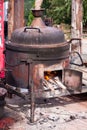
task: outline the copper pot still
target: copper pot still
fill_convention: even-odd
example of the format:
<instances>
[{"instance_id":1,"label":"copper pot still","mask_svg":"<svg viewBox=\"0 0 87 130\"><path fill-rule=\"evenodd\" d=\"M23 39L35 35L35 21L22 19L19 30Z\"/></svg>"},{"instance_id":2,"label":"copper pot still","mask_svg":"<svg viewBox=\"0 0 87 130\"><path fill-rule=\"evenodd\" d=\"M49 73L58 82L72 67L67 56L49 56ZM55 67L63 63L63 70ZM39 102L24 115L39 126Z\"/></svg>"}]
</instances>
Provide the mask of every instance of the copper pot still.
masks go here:
<instances>
[{"instance_id":1,"label":"copper pot still","mask_svg":"<svg viewBox=\"0 0 87 130\"><path fill-rule=\"evenodd\" d=\"M37 85L41 78L42 78L44 69L45 67L53 65L57 63L65 63L65 60L68 64L69 59L69 45L65 40L64 34L63 31L57 28L49 26L46 26L41 17L43 13L43 9L35 10L33 8L32 12L34 16L34 19L30 27L25 27L18 29L17 29L12 33L11 40L6 42L6 67L9 71L6 74L6 82L10 85L22 88L29 88L29 82L31 73L32 73L33 77L32 78ZM33 70L32 68L32 72L29 71L31 71L30 64L32 64L33 62L34 68ZM40 76L37 74L36 73L37 69L39 73L40 71L41 76ZM39 68L39 69L36 68L40 67ZM41 68L42 66L42 70Z\"/></svg>"}]
</instances>

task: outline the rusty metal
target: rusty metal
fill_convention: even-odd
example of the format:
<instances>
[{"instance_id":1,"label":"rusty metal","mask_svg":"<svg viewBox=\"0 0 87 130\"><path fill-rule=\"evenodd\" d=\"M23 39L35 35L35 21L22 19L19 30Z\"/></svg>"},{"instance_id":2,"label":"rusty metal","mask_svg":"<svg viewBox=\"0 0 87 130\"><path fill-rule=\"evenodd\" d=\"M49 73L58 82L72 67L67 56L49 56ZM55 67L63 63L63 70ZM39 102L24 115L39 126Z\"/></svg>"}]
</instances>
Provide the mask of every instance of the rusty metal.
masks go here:
<instances>
[{"instance_id":1,"label":"rusty metal","mask_svg":"<svg viewBox=\"0 0 87 130\"><path fill-rule=\"evenodd\" d=\"M11 71L6 74L7 83L13 86L22 87L28 88L28 69L27 62L31 59L36 62L42 62L48 64L53 64L53 62L58 62L69 58L69 43L66 42L64 37L64 33L56 28L52 27L47 27L42 20L41 17L43 10L43 9L39 10L32 10L33 14L34 14L35 18L32 23L30 27L26 27L18 29L16 29L13 33L11 37L11 41L6 42L6 67L13 71ZM23 61L24 59L24 63Z\"/></svg>"},{"instance_id":2,"label":"rusty metal","mask_svg":"<svg viewBox=\"0 0 87 130\"><path fill-rule=\"evenodd\" d=\"M30 122L33 123L34 121L34 117L35 103L35 96L34 87L34 83L32 79L33 79L33 70L32 72L33 68L33 63L32 63L29 65L30 67L29 71L30 70L31 70L30 73L29 85L30 89L30 93L31 101L31 105L30 118Z\"/></svg>"},{"instance_id":3,"label":"rusty metal","mask_svg":"<svg viewBox=\"0 0 87 130\"><path fill-rule=\"evenodd\" d=\"M80 38L72 38L67 42L70 43L70 52L74 50L78 47L79 47L79 50L78 50L81 55L82 51L82 39ZM75 42L77 44L71 44Z\"/></svg>"},{"instance_id":4,"label":"rusty metal","mask_svg":"<svg viewBox=\"0 0 87 130\"><path fill-rule=\"evenodd\" d=\"M43 9L40 10L32 10L33 14L34 14L35 18L32 23L30 27L26 27L18 29L15 30L12 35L10 41L6 42L6 57L5 62L6 60L6 66L10 71L9 70L6 74L6 82L10 85L16 86L17 87L21 87L28 88L31 99L31 104L30 121L33 122L34 122L34 118L35 100L35 94L36 90L38 90L40 86L35 84L36 79L38 78L39 85L40 83L41 76L39 79L38 75L40 72L43 73L42 69L41 72L38 67L42 65L44 70L44 66L47 66L52 65L55 63L59 63L69 59L69 43L65 41L64 33L60 30L56 29L58 28L50 27L46 26L44 22L42 21L41 17L43 10ZM41 77L43 75L42 73Z\"/></svg>"},{"instance_id":5,"label":"rusty metal","mask_svg":"<svg viewBox=\"0 0 87 130\"><path fill-rule=\"evenodd\" d=\"M74 93L75 91L80 92L82 91L82 72L76 70L70 69L65 69L64 72L64 83L67 88L67 89L70 93Z\"/></svg>"}]
</instances>

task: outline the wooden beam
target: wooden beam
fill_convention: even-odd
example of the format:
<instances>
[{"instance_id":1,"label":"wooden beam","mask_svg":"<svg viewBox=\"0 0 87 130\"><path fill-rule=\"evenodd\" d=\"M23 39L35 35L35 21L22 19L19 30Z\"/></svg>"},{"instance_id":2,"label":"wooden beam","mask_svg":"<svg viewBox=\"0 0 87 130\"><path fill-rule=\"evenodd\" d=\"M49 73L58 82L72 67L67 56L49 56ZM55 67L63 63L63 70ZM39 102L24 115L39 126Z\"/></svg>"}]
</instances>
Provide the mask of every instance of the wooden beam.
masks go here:
<instances>
[{"instance_id":1,"label":"wooden beam","mask_svg":"<svg viewBox=\"0 0 87 130\"><path fill-rule=\"evenodd\" d=\"M14 31L16 29L24 26L24 0L14 0Z\"/></svg>"},{"instance_id":2,"label":"wooden beam","mask_svg":"<svg viewBox=\"0 0 87 130\"><path fill-rule=\"evenodd\" d=\"M9 0L8 9L8 39L10 40L11 39L11 35L14 30L16 29L24 26L24 0Z\"/></svg>"},{"instance_id":3,"label":"wooden beam","mask_svg":"<svg viewBox=\"0 0 87 130\"><path fill-rule=\"evenodd\" d=\"M14 24L14 0L9 0L8 3L8 39L10 40L12 32L13 32Z\"/></svg>"},{"instance_id":4,"label":"wooden beam","mask_svg":"<svg viewBox=\"0 0 87 130\"><path fill-rule=\"evenodd\" d=\"M71 27L72 27L71 30L71 34L72 38L81 38L82 37L83 27L82 22L83 16L82 11L83 13L83 9L82 0L72 0L72 14Z\"/></svg>"}]
</instances>

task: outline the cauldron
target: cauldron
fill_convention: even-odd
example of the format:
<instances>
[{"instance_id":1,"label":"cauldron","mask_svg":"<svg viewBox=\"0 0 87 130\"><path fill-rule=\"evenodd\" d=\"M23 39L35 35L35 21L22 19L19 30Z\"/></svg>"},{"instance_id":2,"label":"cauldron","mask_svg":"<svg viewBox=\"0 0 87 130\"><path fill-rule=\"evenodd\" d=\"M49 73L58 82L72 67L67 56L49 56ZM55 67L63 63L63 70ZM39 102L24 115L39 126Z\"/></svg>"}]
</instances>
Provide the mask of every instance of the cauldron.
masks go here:
<instances>
[{"instance_id":1,"label":"cauldron","mask_svg":"<svg viewBox=\"0 0 87 130\"><path fill-rule=\"evenodd\" d=\"M66 42L63 31L54 27L52 27L46 26L41 17L42 15L43 9L39 10L35 10L33 9L32 11L35 18L34 19L30 27L25 27L18 29L17 29L12 33L11 40L6 42L6 67L9 71L6 74L6 82L11 85L18 87L20 87L27 88L29 85L28 81L29 79L29 67L28 65L32 62L36 62L37 65L37 62L47 64L52 64L60 62L63 60L69 59L69 44Z\"/></svg>"}]
</instances>

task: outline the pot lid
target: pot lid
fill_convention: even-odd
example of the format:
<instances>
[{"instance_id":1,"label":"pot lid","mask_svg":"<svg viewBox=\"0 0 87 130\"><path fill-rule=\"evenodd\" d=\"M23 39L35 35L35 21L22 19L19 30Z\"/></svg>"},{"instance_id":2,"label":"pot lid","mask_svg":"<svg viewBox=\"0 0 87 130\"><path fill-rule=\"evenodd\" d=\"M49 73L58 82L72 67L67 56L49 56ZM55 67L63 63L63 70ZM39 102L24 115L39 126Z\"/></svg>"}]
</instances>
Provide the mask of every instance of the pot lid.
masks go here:
<instances>
[{"instance_id":1,"label":"pot lid","mask_svg":"<svg viewBox=\"0 0 87 130\"><path fill-rule=\"evenodd\" d=\"M41 17L44 9L36 10L32 9L32 12L35 18L34 19L30 27L25 27L20 29L16 29L13 33L11 38L11 42L21 44L37 45L41 45L44 44L42 45L52 44L56 44L60 43L65 42L64 34L63 31L54 27L50 27L46 26Z\"/></svg>"},{"instance_id":2,"label":"pot lid","mask_svg":"<svg viewBox=\"0 0 87 130\"><path fill-rule=\"evenodd\" d=\"M11 41L7 42L6 43L6 48L12 50L27 52L29 51L30 53L34 53L38 51L43 52L49 52L47 51L55 52L56 49L57 51L62 50L59 48L67 48L65 49L69 50L69 46L67 42L66 43L63 31L57 28L49 26L46 26L41 17L43 10L43 9L40 10L32 10L33 14L35 17L30 27L25 27L18 29L17 29L13 32L11 37Z\"/></svg>"},{"instance_id":3,"label":"pot lid","mask_svg":"<svg viewBox=\"0 0 87 130\"><path fill-rule=\"evenodd\" d=\"M16 43L20 44L24 44L27 45L25 44L34 45L43 45L41 44L45 45L56 44L65 42L64 33L60 30L57 29L53 27L43 27L45 28L39 27L23 27L25 28L17 29L13 32L11 39L11 41L14 45Z\"/></svg>"}]
</instances>

